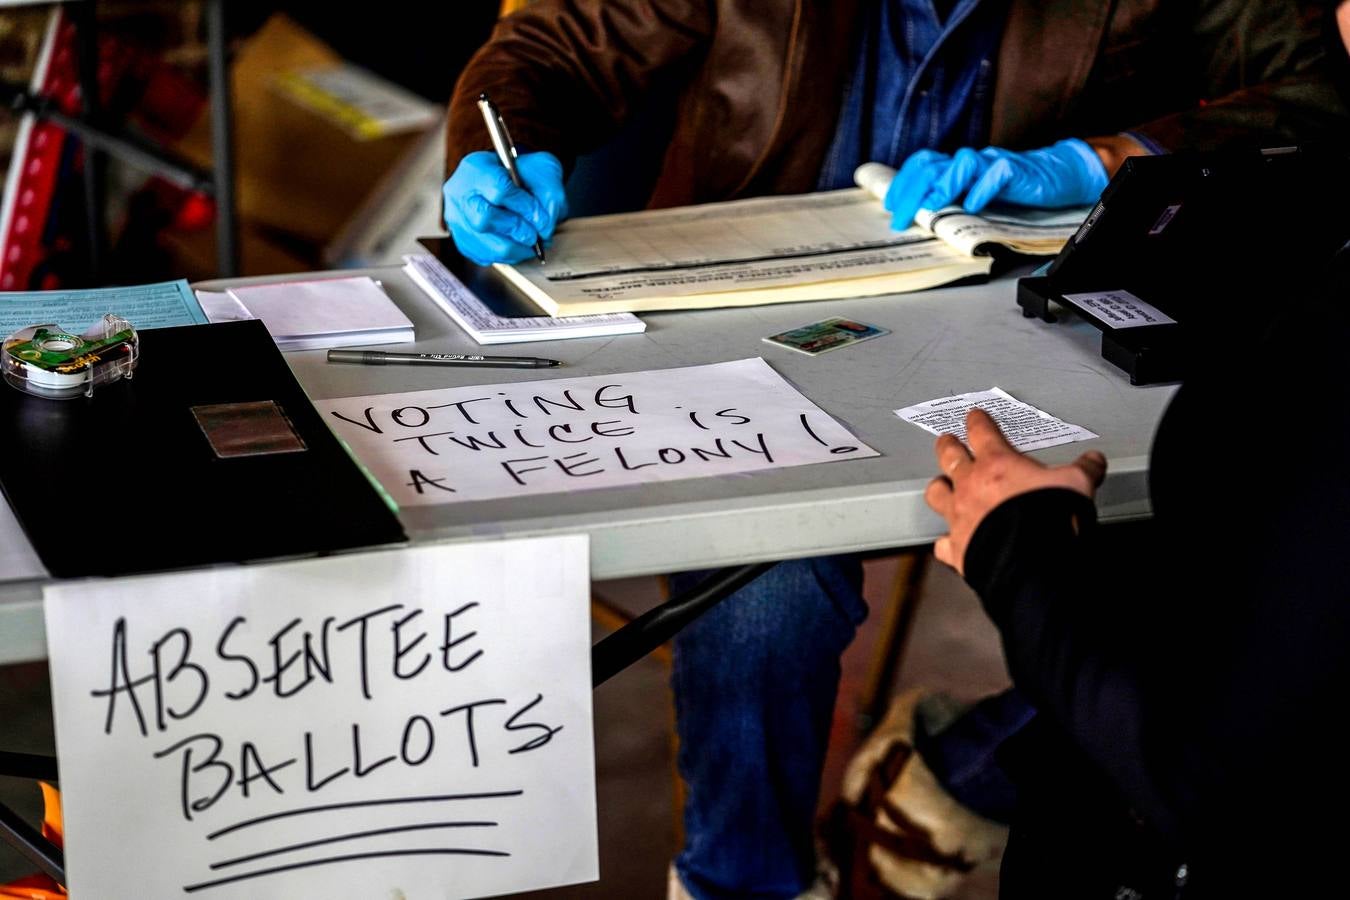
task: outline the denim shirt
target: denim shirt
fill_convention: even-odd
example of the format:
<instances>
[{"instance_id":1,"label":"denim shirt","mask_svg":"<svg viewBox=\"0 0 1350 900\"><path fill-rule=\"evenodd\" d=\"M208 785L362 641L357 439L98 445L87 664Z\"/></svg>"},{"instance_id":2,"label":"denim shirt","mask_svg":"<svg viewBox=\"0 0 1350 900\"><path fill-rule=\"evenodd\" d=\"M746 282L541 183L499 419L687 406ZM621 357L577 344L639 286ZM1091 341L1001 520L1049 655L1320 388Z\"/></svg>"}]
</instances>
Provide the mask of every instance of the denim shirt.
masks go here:
<instances>
[{"instance_id":1,"label":"denim shirt","mask_svg":"<svg viewBox=\"0 0 1350 900\"><path fill-rule=\"evenodd\" d=\"M927 148L950 151L962 146L982 146L987 142L995 60L1008 8L1008 0L948 0L946 17L941 16L933 0L878 0L862 32L853 73L844 93L834 139L823 164L817 188L823 190L853 186L853 170L864 161L879 161L897 167L914 151Z\"/></svg>"}]
</instances>

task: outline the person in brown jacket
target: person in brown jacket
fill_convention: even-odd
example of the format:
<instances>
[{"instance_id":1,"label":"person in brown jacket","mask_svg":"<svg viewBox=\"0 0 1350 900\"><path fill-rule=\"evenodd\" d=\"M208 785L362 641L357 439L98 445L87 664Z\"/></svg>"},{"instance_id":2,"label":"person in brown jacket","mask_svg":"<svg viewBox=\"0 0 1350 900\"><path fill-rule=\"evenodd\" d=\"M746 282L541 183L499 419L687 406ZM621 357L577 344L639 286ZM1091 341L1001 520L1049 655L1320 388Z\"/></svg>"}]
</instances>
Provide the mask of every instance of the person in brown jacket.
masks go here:
<instances>
[{"instance_id":1,"label":"person in brown jacket","mask_svg":"<svg viewBox=\"0 0 1350 900\"><path fill-rule=\"evenodd\" d=\"M1295 0L1174 2L1155 0L541 0L502 21L462 74L449 109L445 222L462 253L480 263L525 260L568 213L563 179L579 157L607 143L656 98L671 97L673 129L646 203L658 207L849 186L854 167L872 159L900 168L885 202L902 228L920 207L999 200L1041 207L1092 203L1126 155L1249 144L1284 144L1350 133L1340 99L1326 78L1317 18ZM839 557L782 563L683 631L677 639L674 675L682 773L688 784L685 843L671 895L721 899L827 896L816 880L812 827L838 676L838 657L865 614L857 559ZM489 93L513 131L525 189L515 187L496 159L475 102L481 92Z\"/></svg>"}]
</instances>

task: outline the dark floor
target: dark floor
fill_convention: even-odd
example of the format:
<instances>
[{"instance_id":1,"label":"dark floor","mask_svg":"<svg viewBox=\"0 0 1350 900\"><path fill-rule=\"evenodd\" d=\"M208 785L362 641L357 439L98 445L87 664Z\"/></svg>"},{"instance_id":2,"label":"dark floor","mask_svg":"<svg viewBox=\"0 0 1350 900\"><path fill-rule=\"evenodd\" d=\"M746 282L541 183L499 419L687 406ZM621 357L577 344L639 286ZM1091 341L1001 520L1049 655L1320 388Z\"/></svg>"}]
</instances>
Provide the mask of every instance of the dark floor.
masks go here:
<instances>
[{"instance_id":1,"label":"dark floor","mask_svg":"<svg viewBox=\"0 0 1350 900\"><path fill-rule=\"evenodd\" d=\"M657 655L641 661L596 690L595 715L601 882L526 896L550 900L581 898L664 898L667 867L676 850L678 829L668 662ZM980 610L976 598L955 575L934 563L924 579L910 637L895 688L917 685L946 691L958 699L975 699L1008 684L995 631ZM834 797L843 767L860 738L859 699L867 679L900 562L893 556L867 562L865 590L872 613L844 658L844 673L822 793L822 804ZM0 667L0 749L51 754L54 744L45 664ZM635 614L659 601L659 588L655 578L598 583L595 591L615 605ZM40 804L33 784L0 777L0 800L36 822ZM990 900L997 895L997 867L978 869L957 896L963 900ZM0 883L33 868L7 847L0 844ZM607 632L599 620L594 631L597 639Z\"/></svg>"}]
</instances>

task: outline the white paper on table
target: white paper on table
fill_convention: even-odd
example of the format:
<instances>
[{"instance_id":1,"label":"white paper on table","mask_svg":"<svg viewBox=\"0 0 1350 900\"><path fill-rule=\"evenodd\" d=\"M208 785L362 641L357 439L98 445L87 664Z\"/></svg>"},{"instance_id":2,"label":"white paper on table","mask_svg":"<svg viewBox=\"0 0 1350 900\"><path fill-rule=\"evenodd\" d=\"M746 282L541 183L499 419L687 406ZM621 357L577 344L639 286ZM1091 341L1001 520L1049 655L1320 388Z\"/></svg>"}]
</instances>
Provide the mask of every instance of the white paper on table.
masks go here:
<instances>
[{"instance_id":1,"label":"white paper on table","mask_svg":"<svg viewBox=\"0 0 1350 900\"><path fill-rule=\"evenodd\" d=\"M307 349L370 343L376 344L414 341L414 325L374 280L366 276L350 277L242 286L229 289L229 294L251 314L262 321L275 341L284 349Z\"/></svg>"},{"instance_id":2,"label":"white paper on table","mask_svg":"<svg viewBox=\"0 0 1350 900\"><path fill-rule=\"evenodd\" d=\"M1016 399L998 387L989 390L967 393L933 400L894 411L897 416L935 435L951 434L966 443L965 417L970 409L979 407L993 418L1013 446L1022 451L1035 450L1098 437L1095 433L1076 425L1070 424Z\"/></svg>"},{"instance_id":3,"label":"white paper on table","mask_svg":"<svg viewBox=\"0 0 1350 900\"><path fill-rule=\"evenodd\" d=\"M1066 294L1063 299L1090 313L1114 329L1128 328L1164 324L1174 324L1175 320L1126 290Z\"/></svg>"},{"instance_id":4,"label":"white paper on table","mask_svg":"<svg viewBox=\"0 0 1350 900\"><path fill-rule=\"evenodd\" d=\"M667 481L879 456L780 377L759 357L723 363L655 371L512 383L317 401L326 421L401 506L466 501Z\"/></svg>"},{"instance_id":5,"label":"white paper on table","mask_svg":"<svg viewBox=\"0 0 1350 900\"><path fill-rule=\"evenodd\" d=\"M198 301L210 322L216 324L223 322L248 320L256 318L243 305L228 292L205 291L201 289L194 291Z\"/></svg>"},{"instance_id":6,"label":"white paper on table","mask_svg":"<svg viewBox=\"0 0 1350 900\"><path fill-rule=\"evenodd\" d=\"M598 878L590 672L587 538L583 535L427 547L284 563L50 585L44 593L65 825L65 855L71 895L103 899L196 896L218 900L319 897L473 898Z\"/></svg>"}]
</instances>

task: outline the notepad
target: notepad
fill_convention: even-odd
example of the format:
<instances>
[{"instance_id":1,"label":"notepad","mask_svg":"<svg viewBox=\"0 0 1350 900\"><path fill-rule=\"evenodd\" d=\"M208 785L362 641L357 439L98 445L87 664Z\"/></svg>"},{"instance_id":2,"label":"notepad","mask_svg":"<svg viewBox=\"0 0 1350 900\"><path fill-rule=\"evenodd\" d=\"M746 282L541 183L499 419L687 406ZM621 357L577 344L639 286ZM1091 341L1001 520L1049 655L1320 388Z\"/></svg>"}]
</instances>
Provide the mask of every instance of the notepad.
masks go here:
<instances>
[{"instance_id":1,"label":"notepad","mask_svg":"<svg viewBox=\"0 0 1350 900\"><path fill-rule=\"evenodd\" d=\"M641 333L647 327L639 318L629 313L616 313L562 317L538 316L502 316L485 304L436 257L430 254L405 254L405 273L465 331L478 343L485 345Z\"/></svg>"},{"instance_id":2,"label":"notepad","mask_svg":"<svg viewBox=\"0 0 1350 900\"><path fill-rule=\"evenodd\" d=\"M394 303L374 280L364 276L297 282L287 282L231 288L228 293L251 316L261 320L281 350L292 350L403 343L415 340L413 323Z\"/></svg>"}]
</instances>

